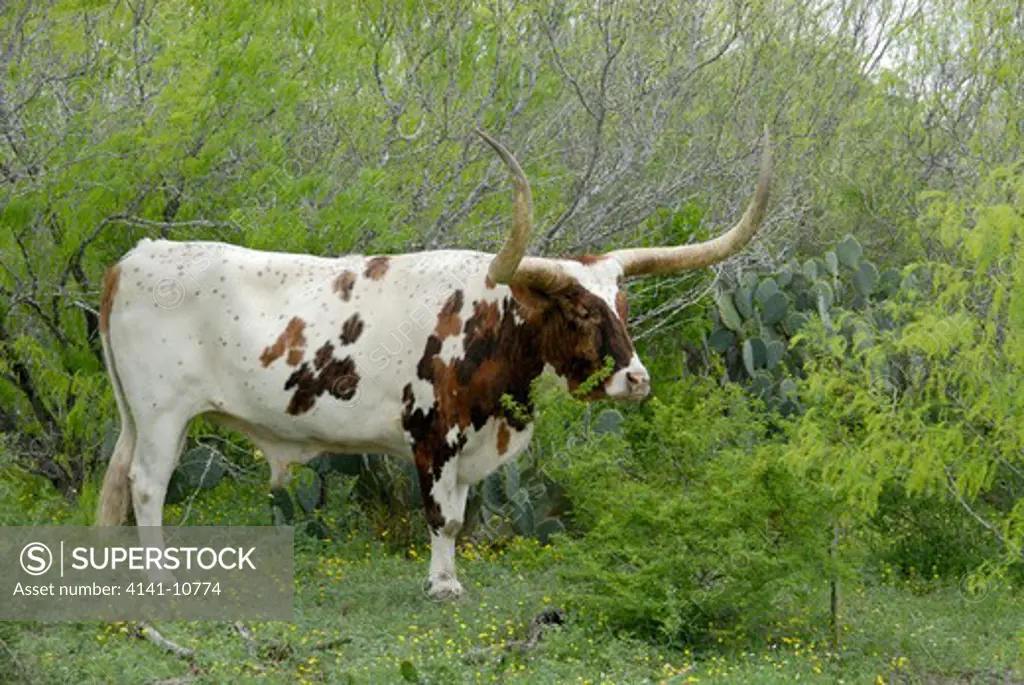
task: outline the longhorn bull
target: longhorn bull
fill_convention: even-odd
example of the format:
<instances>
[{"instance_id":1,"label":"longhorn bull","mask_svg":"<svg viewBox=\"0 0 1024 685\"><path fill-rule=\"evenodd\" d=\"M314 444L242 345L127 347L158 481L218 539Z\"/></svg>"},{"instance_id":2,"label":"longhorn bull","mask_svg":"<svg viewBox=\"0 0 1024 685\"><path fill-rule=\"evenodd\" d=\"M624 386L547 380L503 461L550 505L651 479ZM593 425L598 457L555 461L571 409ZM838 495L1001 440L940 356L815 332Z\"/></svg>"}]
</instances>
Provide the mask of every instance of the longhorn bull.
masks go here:
<instances>
[{"instance_id":1,"label":"longhorn bull","mask_svg":"<svg viewBox=\"0 0 1024 685\"><path fill-rule=\"evenodd\" d=\"M96 522L104 526L122 523L132 503L137 525L160 529L165 494L192 418L203 415L242 433L261 449L270 465L272 488L286 485L289 464L302 463L323 452L348 453L377 452L411 460L418 472L432 545L428 593L435 598L455 598L462 592L454 564L456 536L462 525L469 486L524 450L532 436L530 385L542 372L552 373L571 390L585 389L585 398L643 399L650 391L649 376L627 332L628 307L622 284L625 278L705 267L736 253L751 239L765 214L771 183L771 151L766 133L757 190L741 219L726 233L705 243L663 248L634 248L574 259L524 257L531 231L532 199L528 179L511 153L487 134L477 131L509 167L515 191L512 234L497 255L474 251L448 250L389 256L323 257L260 251L218 243L143 240L105 273L100 322L103 349L121 420L121 430L103 484ZM606 378L594 387L583 384L603 370ZM528 411L511 410L506 395Z\"/></svg>"}]
</instances>

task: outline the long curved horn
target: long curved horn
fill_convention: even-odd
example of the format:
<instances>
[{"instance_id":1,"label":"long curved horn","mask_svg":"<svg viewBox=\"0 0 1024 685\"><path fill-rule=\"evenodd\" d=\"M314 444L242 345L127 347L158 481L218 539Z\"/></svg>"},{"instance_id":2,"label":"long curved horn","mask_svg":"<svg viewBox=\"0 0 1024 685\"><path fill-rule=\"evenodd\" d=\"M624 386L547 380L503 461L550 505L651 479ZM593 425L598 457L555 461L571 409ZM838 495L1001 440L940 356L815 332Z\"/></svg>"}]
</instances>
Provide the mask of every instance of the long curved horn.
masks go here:
<instances>
[{"instance_id":1,"label":"long curved horn","mask_svg":"<svg viewBox=\"0 0 1024 685\"><path fill-rule=\"evenodd\" d=\"M507 240L490 264L488 276L497 283L507 284L511 282L527 249L532 227L532 193L526 176L514 156L500 143L477 127L474 132L494 149L509 169L514 187L514 215L512 231Z\"/></svg>"},{"instance_id":2,"label":"long curved horn","mask_svg":"<svg viewBox=\"0 0 1024 685\"><path fill-rule=\"evenodd\" d=\"M679 271L704 267L723 260L737 252L745 246L756 232L765 214L772 184L772 152L768 130L765 126L760 173L755 194L740 220L726 233L714 239L696 244L672 247L623 249L610 252L608 256L615 258L621 263L626 276L667 274Z\"/></svg>"},{"instance_id":3,"label":"long curved horn","mask_svg":"<svg viewBox=\"0 0 1024 685\"><path fill-rule=\"evenodd\" d=\"M496 151L509 169L514 187L514 214L512 231L507 240L489 266L488 275L494 283L526 285L550 292L555 292L569 284L572 280L555 262L540 258L524 257L532 229L532 195L527 177L513 155L500 143L477 127L474 131Z\"/></svg>"}]
</instances>

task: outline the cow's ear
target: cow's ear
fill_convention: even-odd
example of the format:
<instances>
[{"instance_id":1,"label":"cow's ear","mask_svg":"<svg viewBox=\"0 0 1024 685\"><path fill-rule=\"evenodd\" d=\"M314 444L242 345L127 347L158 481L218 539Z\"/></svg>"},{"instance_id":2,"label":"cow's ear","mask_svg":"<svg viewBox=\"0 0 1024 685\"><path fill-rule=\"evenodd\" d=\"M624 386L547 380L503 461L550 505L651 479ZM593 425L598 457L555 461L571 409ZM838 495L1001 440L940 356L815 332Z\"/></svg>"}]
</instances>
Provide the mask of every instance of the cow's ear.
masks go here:
<instances>
[{"instance_id":1,"label":"cow's ear","mask_svg":"<svg viewBox=\"0 0 1024 685\"><path fill-rule=\"evenodd\" d=\"M517 303L524 309L527 314L536 315L545 311L554 304L554 298L544 291L528 286L516 284L512 284L510 287L512 294Z\"/></svg>"}]
</instances>

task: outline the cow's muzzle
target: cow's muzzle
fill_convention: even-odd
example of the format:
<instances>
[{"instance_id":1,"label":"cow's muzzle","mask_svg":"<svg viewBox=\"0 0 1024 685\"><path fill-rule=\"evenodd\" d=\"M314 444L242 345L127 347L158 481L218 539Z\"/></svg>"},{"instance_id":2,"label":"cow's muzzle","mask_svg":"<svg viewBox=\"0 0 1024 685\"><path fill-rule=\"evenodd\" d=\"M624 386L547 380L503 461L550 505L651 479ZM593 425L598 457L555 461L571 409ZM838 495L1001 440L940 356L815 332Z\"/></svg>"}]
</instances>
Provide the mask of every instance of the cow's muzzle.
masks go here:
<instances>
[{"instance_id":1,"label":"cow's muzzle","mask_svg":"<svg viewBox=\"0 0 1024 685\"><path fill-rule=\"evenodd\" d=\"M607 396L614 399L639 401L648 397L650 393L650 377L647 370L640 361L638 357L634 355L628 366L614 373L607 383L605 389Z\"/></svg>"}]
</instances>

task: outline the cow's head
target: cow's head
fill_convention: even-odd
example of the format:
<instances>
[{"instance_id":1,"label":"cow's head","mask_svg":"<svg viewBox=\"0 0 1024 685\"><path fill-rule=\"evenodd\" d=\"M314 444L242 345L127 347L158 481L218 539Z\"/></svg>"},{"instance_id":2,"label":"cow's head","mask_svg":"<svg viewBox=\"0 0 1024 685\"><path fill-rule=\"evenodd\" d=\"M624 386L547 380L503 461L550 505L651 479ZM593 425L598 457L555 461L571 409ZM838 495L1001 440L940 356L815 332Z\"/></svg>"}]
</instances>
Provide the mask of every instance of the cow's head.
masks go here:
<instances>
[{"instance_id":1,"label":"cow's head","mask_svg":"<svg viewBox=\"0 0 1024 685\"><path fill-rule=\"evenodd\" d=\"M509 285L529 328L536 331L543 361L574 391L591 379L604 377L596 387L583 386L582 398L644 399L650 392L649 374L637 356L627 331L628 305L622 285L625 278L672 273L706 266L721 261L743 248L756 232L765 213L772 181L772 157L767 129L764 138L760 175L755 194L740 220L726 234L702 243L672 247L620 249L606 254L567 260L524 256L532 227L532 196L526 176L510 152L483 131L476 132L493 147L509 167L515 190L515 207L512 233L487 270L489 282ZM611 360L610 375L605 370L607 360Z\"/></svg>"}]
</instances>

